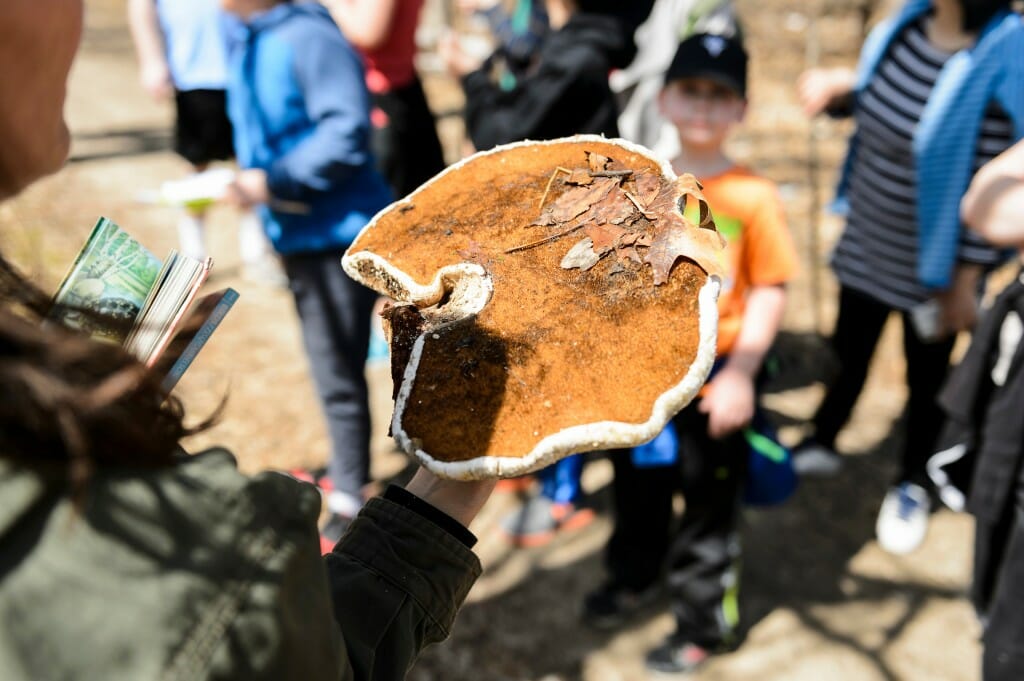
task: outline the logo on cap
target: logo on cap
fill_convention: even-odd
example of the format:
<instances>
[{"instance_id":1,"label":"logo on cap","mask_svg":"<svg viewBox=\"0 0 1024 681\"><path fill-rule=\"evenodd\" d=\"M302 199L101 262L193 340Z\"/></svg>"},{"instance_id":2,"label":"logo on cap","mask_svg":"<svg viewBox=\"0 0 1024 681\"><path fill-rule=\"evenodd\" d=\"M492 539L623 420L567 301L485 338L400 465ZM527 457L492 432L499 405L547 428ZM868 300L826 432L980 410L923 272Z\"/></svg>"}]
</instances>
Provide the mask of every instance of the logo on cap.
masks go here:
<instances>
[{"instance_id":1,"label":"logo on cap","mask_svg":"<svg viewBox=\"0 0 1024 681\"><path fill-rule=\"evenodd\" d=\"M711 57L716 58L723 52L726 47L726 41L723 37L716 35L707 35L703 38L702 43L705 49Z\"/></svg>"}]
</instances>

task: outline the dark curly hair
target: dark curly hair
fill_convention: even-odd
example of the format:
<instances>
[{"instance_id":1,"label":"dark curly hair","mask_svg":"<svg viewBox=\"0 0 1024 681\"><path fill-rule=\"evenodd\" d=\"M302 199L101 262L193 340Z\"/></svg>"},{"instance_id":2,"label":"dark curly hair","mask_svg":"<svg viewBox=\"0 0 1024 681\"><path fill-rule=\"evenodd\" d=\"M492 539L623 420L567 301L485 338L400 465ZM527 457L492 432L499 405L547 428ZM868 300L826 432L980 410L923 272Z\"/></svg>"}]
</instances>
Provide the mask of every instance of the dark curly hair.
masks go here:
<instances>
[{"instance_id":1,"label":"dark curly hair","mask_svg":"<svg viewBox=\"0 0 1024 681\"><path fill-rule=\"evenodd\" d=\"M169 465L177 455L180 438L211 426L218 413L192 429L183 424L184 411L180 401L160 390L159 377L118 346L93 340L87 336L45 321L52 305L50 299L24 277L0 253L0 456L28 466L64 471L73 490L81 491L96 468L111 465L154 467Z\"/></svg>"}]
</instances>

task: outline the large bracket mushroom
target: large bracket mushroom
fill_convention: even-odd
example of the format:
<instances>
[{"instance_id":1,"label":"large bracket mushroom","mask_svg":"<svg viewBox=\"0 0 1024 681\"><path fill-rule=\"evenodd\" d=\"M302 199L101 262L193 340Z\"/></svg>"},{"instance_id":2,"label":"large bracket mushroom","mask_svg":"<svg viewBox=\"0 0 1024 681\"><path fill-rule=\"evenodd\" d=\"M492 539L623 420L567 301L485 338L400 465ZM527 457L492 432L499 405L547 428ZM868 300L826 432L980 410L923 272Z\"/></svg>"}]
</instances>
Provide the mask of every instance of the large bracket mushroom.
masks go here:
<instances>
[{"instance_id":1,"label":"large bracket mushroom","mask_svg":"<svg viewBox=\"0 0 1024 681\"><path fill-rule=\"evenodd\" d=\"M396 301L384 312L392 350L395 403L391 431L399 446L436 474L457 480L520 476L575 452L636 446L653 438L702 386L714 361L723 241L716 230L698 182L690 174L677 178L669 165L636 144L594 136L579 136L554 141L517 143L478 153L456 164L375 216L344 255L343 265L348 275Z\"/></svg>"}]
</instances>

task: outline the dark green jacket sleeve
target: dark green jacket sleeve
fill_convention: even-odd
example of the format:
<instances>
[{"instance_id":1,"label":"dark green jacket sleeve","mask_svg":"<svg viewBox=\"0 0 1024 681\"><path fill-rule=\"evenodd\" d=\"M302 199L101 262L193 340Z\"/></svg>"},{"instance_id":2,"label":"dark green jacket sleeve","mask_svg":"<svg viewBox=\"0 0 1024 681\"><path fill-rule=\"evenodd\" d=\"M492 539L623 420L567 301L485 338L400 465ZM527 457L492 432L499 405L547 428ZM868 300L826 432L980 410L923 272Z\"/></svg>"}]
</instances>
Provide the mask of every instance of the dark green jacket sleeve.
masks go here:
<instances>
[{"instance_id":1,"label":"dark green jacket sleeve","mask_svg":"<svg viewBox=\"0 0 1024 681\"><path fill-rule=\"evenodd\" d=\"M401 680L423 646L446 637L457 610L480 571L478 560L462 543L423 516L385 499L371 500L332 555L321 557L315 525L322 501L314 487L274 473L244 477L227 451L210 450L166 468L101 470L91 480L87 497L76 507L67 492L63 474L51 476L0 459L0 680L5 681L68 679L87 681L193 681L216 680L276 681Z\"/></svg>"},{"instance_id":2,"label":"dark green jacket sleeve","mask_svg":"<svg viewBox=\"0 0 1024 681\"><path fill-rule=\"evenodd\" d=\"M340 626L353 674L350 678L362 680L403 679L423 647L447 637L457 612L481 570L478 559L464 544L429 520L386 499L377 498L370 501L326 560L328 576L335 616Z\"/></svg>"}]
</instances>

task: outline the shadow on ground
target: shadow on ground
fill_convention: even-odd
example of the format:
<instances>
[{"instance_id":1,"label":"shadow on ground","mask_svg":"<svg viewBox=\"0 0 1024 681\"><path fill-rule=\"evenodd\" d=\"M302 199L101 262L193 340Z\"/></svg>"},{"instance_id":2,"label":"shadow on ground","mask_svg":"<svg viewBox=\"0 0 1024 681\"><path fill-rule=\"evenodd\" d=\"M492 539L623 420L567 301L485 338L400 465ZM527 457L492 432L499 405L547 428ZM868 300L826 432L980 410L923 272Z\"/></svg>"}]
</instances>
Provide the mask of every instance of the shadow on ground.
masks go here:
<instances>
[{"instance_id":1,"label":"shadow on ground","mask_svg":"<svg viewBox=\"0 0 1024 681\"><path fill-rule=\"evenodd\" d=\"M804 480L790 502L776 509L748 511L746 518L742 608L744 634L775 609L786 608L798 617L806 629L835 644L839 644L870 663L880 680L900 678L887 662L886 651L917 618L932 599L960 599L964 590L948 584L917 581L905 574L899 581L864 575L850 569L851 559L875 538L874 526L884 493L894 477L903 440L903 417L899 418L884 441L865 451L846 452L844 471L833 479ZM875 635L868 645L857 635L822 619L820 605L881 606L898 592L903 602L903 612Z\"/></svg>"},{"instance_id":2,"label":"shadow on ground","mask_svg":"<svg viewBox=\"0 0 1024 681\"><path fill-rule=\"evenodd\" d=\"M874 539L874 522L885 490L896 470L897 455L902 443L902 418L885 439L866 450L846 452L844 472L834 479L806 480L784 506L747 509L743 531L744 555L741 584L742 639L760 622L780 608L792 612L813 635L846 649L876 671L877 678L895 681L899 676L891 666L888 649L934 599L958 599L964 594L953 585L917 581L905 575L895 581L851 571L851 559ZM572 681L595 678L586 668L589 654L603 650L606 655L615 632L596 632L579 623L579 606L585 594L599 585L603 577L600 552L604 542L593 544L568 563L551 560L556 553L566 551L568 544L587 541L579 536L566 536L547 547L520 552L512 550L486 565L488 573L500 571L508 561L525 558L528 565L525 575L509 588L465 606L448 644L428 650L408 677L414 681L511 680L535 679ZM843 626L844 622L820 616L830 606L874 608L883 606L899 593L902 610L870 638ZM606 486L593 493L592 504L603 517L610 510L610 490ZM629 626L636 628L669 611L668 605ZM771 644L771 634L759 637L759 649ZM771 678L786 678L784 669L774 666ZM800 665L798 656L785 664ZM744 655L742 644L734 655ZM612 674L606 678L631 678Z\"/></svg>"},{"instance_id":3,"label":"shadow on ground","mask_svg":"<svg viewBox=\"0 0 1024 681\"><path fill-rule=\"evenodd\" d=\"M88 133L76 133L73 139L73 150L68 162L72 164L83 162L135 156L165 151L171 149L172 133L168 128L134 127L133 128L111 129Z\"/></svg>"}]
</instances>

